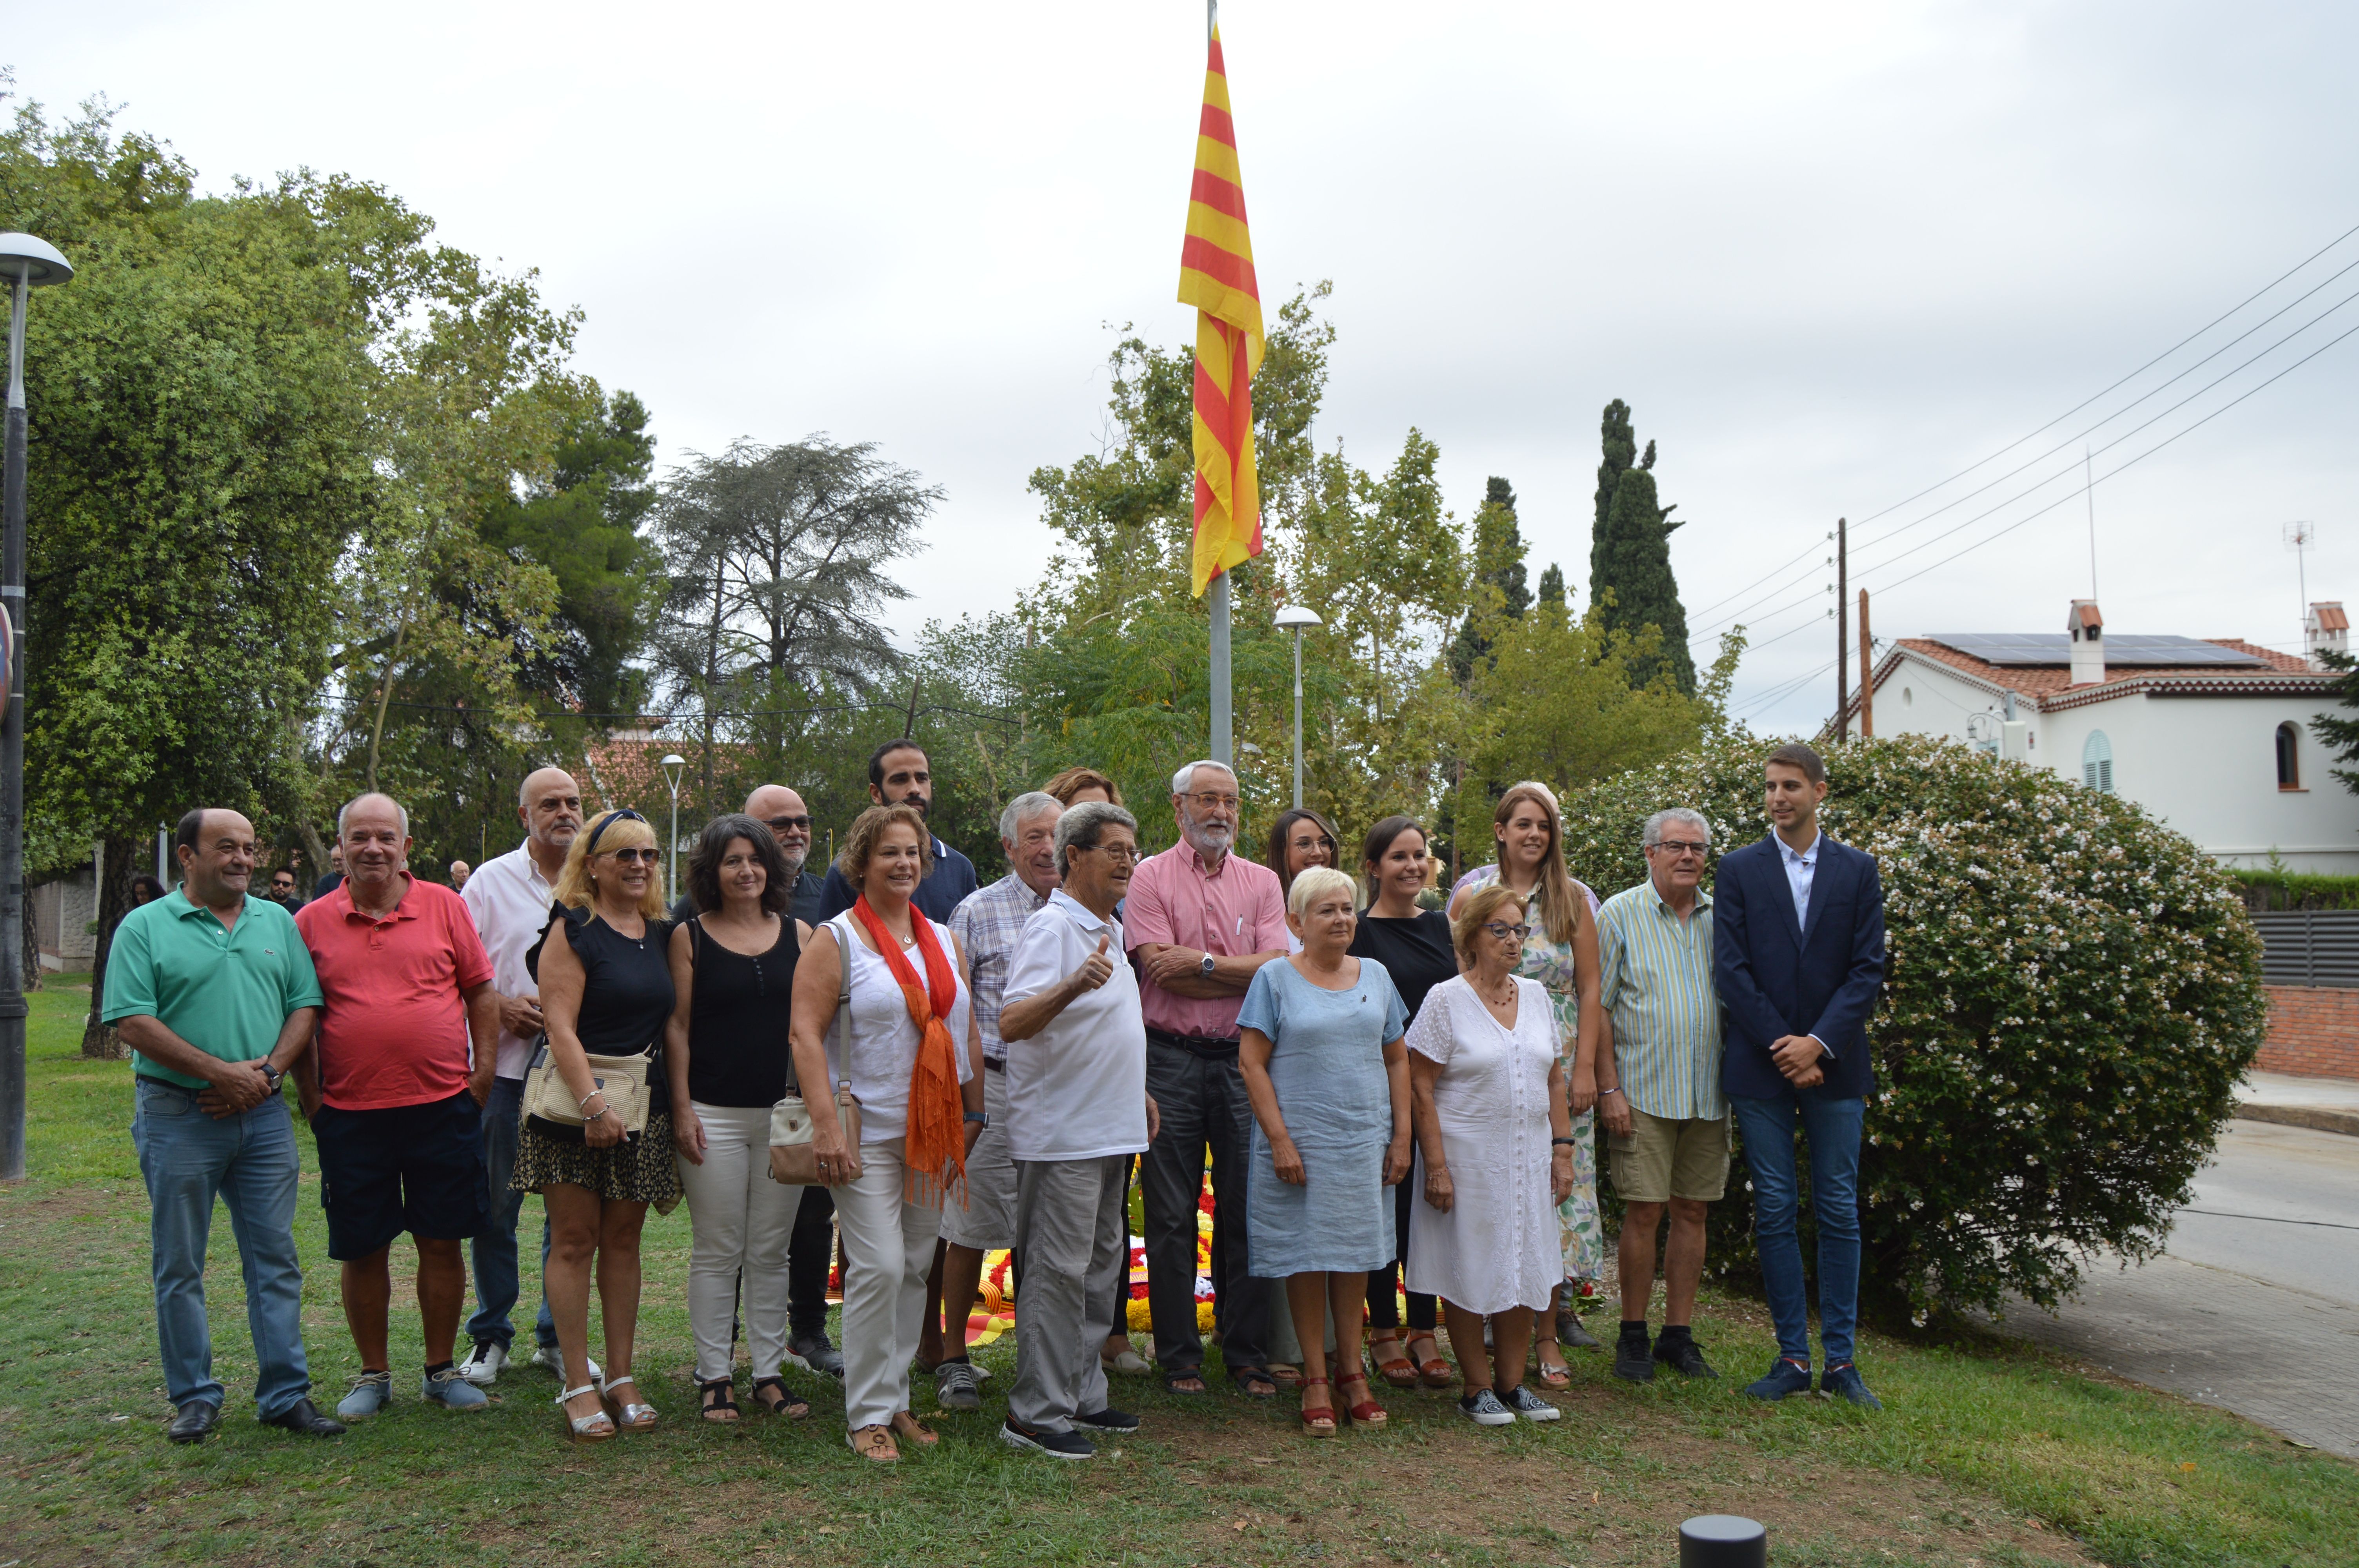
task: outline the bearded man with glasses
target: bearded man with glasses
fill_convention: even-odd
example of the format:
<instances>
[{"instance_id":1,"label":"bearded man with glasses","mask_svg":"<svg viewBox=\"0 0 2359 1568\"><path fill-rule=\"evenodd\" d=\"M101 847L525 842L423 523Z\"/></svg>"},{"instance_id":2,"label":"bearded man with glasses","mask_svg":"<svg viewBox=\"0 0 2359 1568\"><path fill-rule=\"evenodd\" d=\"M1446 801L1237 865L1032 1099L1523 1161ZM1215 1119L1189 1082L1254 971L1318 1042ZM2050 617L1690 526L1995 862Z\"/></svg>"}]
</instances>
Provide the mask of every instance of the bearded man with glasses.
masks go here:
<instances>
[{"instance_id":1,"label":"bearded man with glasses","mask_svg":"<svg viewBox=\"0 0 2359 1568\"><path fill-rule=\"evenodd\" d=\"M1172 848L1139 861L1131 878L1121 920L1126 948L1137 968L1147 1043L1147 1091L1160 1107L1160 1127L1141 1164L1150 1314L1158 1361L1169 1392L1204 1393L1194 1295L1198 1203L1209 1148L1216 1208L1215 1319L1230 1378L1244 1393L1266 1400L1277 1392L1266 1358L1270 1285L1249 1273L1245 1191L1252 1113L1238 1058L1239 1014L1254 976L1264 964L1287 957L1288 934L1277 875L1234 854L1241 805L1236 776L1226 765L1208 759L1185 765L1173 777L1171 799L1180 838Z\"/></svg>"},{"instance_id":2,"label":"bearded man with glasses","mask_svg":"<svg viewBox=\"0 0 2359 1568\"><path fill-rule=\"evenodd\" d=\"M812 816L799 794L788 786L769 783L751 791L743 806L744 814L768 827L793 879L787 918L803 921L815 928L821 922L820 907L825 884L821 878L806 869L812 834ZM679 925L700 914L690 893L683 892L669 912L670 920Z\"/></svg>"},{"instance_id":3,"label":"bearded man with glasses","mask_svg":"<svg viewBox=\"0 0 2359 1568\"><path fill-rule=\"evenodd\" d=\"M1649 880L1605 901L1597 916L1604 1041L1599 1054L1598 1108L1608 1135L1612 1177L1627 1205L1620 1239L1622 1318L1614 1371L1632 1381L1649 1381L1658 1362L1693 1379L1716 1377L1690 1335L1692 1313L1704 1263L1709 1205L1723 1196L1730 1161L1729 1105L1722 1091L1720 1001L1714 986L1712 898L1700 886L1710 852L1710 824L1693 810L1672 806L1647 818L1642 836ZM1650 1346L1647 1321L1657 1262L1657 1236L1668 1206L1670 1236L1665 1262L1666 1326Z\"/></svg>"}]
</instances>

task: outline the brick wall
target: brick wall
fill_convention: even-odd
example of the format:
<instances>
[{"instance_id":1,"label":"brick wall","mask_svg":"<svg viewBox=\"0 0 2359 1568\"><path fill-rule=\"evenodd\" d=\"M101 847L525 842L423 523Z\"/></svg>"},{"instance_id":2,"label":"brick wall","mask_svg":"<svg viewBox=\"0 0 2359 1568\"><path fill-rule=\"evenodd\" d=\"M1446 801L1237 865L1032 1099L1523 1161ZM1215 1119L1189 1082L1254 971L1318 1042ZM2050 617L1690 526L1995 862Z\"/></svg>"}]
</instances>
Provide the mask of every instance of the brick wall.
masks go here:
<instances>
[{"instance_id":1,"label":"brick wall","mask_svg":"<svg viewBox=\"0 0 2359 1568\"><path fill-rule=\"evenodd\" d=\"M2359 989L2273 986L2267 987L2271 1004L2267 1036L2255 1065L2264 1071L2298 1075L2359 1079Z\"/></svg>"}]
</instances>

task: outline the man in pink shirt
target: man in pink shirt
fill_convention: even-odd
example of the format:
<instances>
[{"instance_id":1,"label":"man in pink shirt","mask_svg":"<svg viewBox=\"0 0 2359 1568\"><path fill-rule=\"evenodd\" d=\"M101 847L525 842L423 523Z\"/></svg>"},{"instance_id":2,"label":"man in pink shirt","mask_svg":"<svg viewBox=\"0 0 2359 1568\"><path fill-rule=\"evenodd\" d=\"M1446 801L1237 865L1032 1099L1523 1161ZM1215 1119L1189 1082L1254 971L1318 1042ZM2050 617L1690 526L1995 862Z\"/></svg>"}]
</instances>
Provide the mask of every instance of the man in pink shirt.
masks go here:
<instances>
[{"instance_id":1,"label":"man in pink shirt","mask_svg":"<svg viewBox=\"0 0 2359 1568\"><path fill-rule=\"evenodd\" d=\"M1266 1399L1277 1391L1266 1367L1268 1282L1249 1276L1244 1193L1252 1114L1238 1064L1238 1014L1256 970L1287 953L1287 932L1277 876L1233 854L1241 804L1235 774L1225 764L1208 760L1190 763L1174 775L1171 797L1181 841L1139 863L1130 881L1121 926L1138 971L1147 1041L1147 1089L1161 1110L1160 1128L1141 1162L1149 1295L1158 1363L1171 1392L1201 1393L1203 1347L1194 1307L1198 1203L1208 1145L1218 1208L1215 1317L1229 1375L1244 1392Z\"/></svg>"},{"instance_id":2,"label":"man in pink shirt","mask_svg":"<svg viewBox=\"0 0 2359 1568\"><path fill-rule=\"evenodd\" d=\"M342 1298L363 1368L339 1409L341 1420L365 1419L389 1403L389 1247L405 1230L414 1238L426 1362L421 1397L451 1410L482 1409L488 1396L459 1376L451 1356L467 1281L460 1244L484 1225L490 1206L479 1108L491 1089L500 1018L493 968L462 899L448 886L413 880L406 866L411 843L406 811L386 795L368 793L350 803L338 816L347 880L297 914L296 926L319 974L323 999L313 1048L298 1067L298 1087L318 1145L331 1256L342 1262Z\"/></svg>"}]
</instances>

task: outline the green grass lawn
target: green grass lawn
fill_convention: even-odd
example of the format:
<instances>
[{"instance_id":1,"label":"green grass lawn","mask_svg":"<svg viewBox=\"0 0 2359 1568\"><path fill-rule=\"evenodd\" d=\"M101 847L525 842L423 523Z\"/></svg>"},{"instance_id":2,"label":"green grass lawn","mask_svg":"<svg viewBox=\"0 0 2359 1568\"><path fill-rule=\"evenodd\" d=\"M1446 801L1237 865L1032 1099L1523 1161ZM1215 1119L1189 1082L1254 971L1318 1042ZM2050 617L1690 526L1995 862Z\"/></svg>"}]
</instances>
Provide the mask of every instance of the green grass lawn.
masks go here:
<instances>
[{"instance_id":1,"label":"green grass lawn","mask_svg":"<svg viewBox=\"0 0 2359 1568\"><path fill-rule=\"evenodd\" d=\"M585 1450L563 1442L549 1375L510 1371L488 1411L455 1416L416 1401L417 1326L396 1302L394 1409L334 1444L311 1443L256 1426L235 1251L219 1214L207 1286L227 1419L215 1441L190 1450L166 1444L147 1273L147 1206L129 1139L129 1065L78 1056L84 991L56 986L32 997L30 1181L0 1192L0 1566L158 1562L563 1564L842 1560L861 1564L1277 1563L1657 1564L1676 1560L1675 1524L1694 1512L1745 1512L1769 1523L1777 1563L2347 1565L2359 1555L2359 1472L2223 1412L2087 1373L2043 1353L1976 1340L1922 1346L1868 1336L1861 1361L1889 1409L1874 1418L1811 1399L1763 1409L1734 1391L1771 1354L1766 1314L1744 1299L1710 1300L1697 1332L1728 1382L1622 1386L1595 1354L1580 1358L1555 1426L1478 1431L1440 1393L1386 1394L1391 1427L1315 1444L1295 1435L1291 1412L1232 1395L1177 1399L1146 1379L1121 1384L1115 1402L1144 1413L1145 1429L1082 1466L1004 1450L993 1438L1015 1352L1006 1341L979 1355L998 1375L981 1414L940 1416L940 1447L879 1472L847 1453L833 1386L807 1379L810 1422L696 1423L684 1298L687 1212L649 1223L640 1371L665 1429ZM316 1201L299 1208L307 1343L322 1404L332 1404L353 1370ZM316 1193L316 1158L305 1148L306 1194Z\"/></svg>"}]
</instances>

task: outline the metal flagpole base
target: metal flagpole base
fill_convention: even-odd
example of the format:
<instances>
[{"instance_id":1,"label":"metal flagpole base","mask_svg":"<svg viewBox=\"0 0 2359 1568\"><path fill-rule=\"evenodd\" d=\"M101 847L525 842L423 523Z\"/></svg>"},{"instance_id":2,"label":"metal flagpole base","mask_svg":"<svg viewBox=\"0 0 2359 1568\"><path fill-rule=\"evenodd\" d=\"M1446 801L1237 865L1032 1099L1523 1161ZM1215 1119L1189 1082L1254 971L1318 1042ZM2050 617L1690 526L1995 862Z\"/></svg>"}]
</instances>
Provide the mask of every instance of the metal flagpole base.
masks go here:
<instances>
[{"instance_id":1,"label":"metal flagpole base","mask_svg":"<svg viewBox=\"0 0 2359 1568\"><path fill-rule=\"evenodd\" d=\"M1767 1568L1767 1531L1761 1523L1738 1516L1712 1515L1693 1518L1682 1523L1680 1532L1680 1568Z\"/></svg>"}]
</instances>

